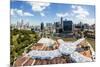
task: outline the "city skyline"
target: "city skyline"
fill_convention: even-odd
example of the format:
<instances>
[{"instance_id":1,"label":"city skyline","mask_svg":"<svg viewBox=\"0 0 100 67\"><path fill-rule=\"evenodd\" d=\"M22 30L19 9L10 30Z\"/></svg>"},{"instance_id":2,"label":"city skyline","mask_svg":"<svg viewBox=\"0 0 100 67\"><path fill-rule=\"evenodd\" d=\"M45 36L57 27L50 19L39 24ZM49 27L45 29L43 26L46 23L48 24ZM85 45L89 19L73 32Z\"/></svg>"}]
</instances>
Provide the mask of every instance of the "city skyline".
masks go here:
<instances>
[{"instance_id":1,"label":"city skyline","mask_svg":"<svg viewBox=\"0 0 100 67\"><path fill-rule=\"evenodd\" d=\"M63 17L65 19L72 20L74 24L75 22L76 24L80 22L81 21L83 23L94 24L95 22L95 6L93 5L80 5L70 4L54 3L39 2L35 2L21 1L11 1L10 10L11 8L11 23L14 24L15 24L22 19L27 23L28 22L30 23L28 24L35 25L40 25L41 22L48 23L53 23L57 21L60 21L60 18Z\"/></svg>"}]
</instances>

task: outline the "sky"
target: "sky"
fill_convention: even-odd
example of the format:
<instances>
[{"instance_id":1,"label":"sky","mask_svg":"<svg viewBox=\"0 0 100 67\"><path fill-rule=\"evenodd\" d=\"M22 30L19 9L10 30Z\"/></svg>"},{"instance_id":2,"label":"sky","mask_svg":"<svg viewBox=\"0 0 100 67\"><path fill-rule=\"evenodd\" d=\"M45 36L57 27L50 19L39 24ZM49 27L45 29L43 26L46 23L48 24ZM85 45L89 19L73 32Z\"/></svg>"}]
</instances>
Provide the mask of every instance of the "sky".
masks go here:
<instances>
[{"instance_id":1,"label":"sky","mask_svg":"<svg viewBox=\"0 0 100 67\"><path fill-rule=\"evenodd\" d=\"M60 21L60 19L62 16L65 21L65 19L69 20L72 20L74 24L75 23L76 24L80 22L85 23L91 24L90 25L95 23L95 6L93 5L84 5L74 4L70 4L54 3L41 2L25 1L11 1L10 4L10 10L11 22L12 24L16 24L18 20L20 22L23 18L24 23L28 23L32 25L40 25L41 22L46 23L53 23L57 21Z\"/></svg>"}]
</instances>

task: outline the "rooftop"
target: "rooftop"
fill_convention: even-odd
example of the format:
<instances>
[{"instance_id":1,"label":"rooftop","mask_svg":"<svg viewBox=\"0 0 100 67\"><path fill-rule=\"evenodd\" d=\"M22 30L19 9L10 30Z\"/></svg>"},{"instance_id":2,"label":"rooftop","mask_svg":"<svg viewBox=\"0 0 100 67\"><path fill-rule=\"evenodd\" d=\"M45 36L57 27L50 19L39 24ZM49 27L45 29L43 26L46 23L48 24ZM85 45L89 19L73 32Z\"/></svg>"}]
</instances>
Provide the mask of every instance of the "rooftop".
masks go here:
<instances>
[{"instance_id":1,"label":"rooftop","mask_svg":"<svg viewBox=\"0 0 100 67\"><path fill-rule=\"evenodd\" d=\"M92 55L92 51L89 49L85 49L86 46L89 46L86 41L85 38L80 39L74 42L66 42L61 39L59 39L55 41L49 38L41 38L36 44L31 47L31 51L25 55L23 55L20 57L18 57L14 64L14 66L25 66L38 65L53 64L67 63L80 62L89 62L93 61ZM47 45L44 44L48 44L53 46L51 47Z\"/></svg>"}]
</instances>

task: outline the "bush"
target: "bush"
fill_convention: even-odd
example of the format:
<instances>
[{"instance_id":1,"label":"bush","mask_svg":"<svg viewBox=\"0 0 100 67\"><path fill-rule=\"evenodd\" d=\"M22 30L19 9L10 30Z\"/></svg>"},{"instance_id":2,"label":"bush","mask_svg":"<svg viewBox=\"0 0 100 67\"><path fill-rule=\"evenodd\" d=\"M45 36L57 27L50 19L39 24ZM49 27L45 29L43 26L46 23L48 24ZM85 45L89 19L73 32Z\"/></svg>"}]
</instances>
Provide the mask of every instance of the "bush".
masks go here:
<instances>
[{"instance_id":1,"label":"bush","mask_svg":"<svg viewBox=\"0 0 100 67\"><path fill-rule=\"evenodd\" d=\"M15 60L14 59L22 54L27 46L34 42L37 42L38 38L38 34L37 36L36 33L31 32L33 31L27 30L23 30L13 29L15 30L11 30L11 36L9 37L11 37L10 41L11 45L11 53L10 51L11 55L11 59L10 57L11 61L11 65L13 65L13 63ZM31 48L28 48L28 52L30 49ZM16 38L13 37L17 36L16 37ZM32 35L32 36L31 37L31 35Z\"/></svg>"},{"instance_id":2,"label":"bush","mask_svg":"<svg viewBox=\"0 0 100 67\"><path fill-rule=\"evenodd\" d=\"M18 29L15 29L11 30L11 32L13 35L17 35L19 32L19 30Z\"/></svg>"}]
</instances>

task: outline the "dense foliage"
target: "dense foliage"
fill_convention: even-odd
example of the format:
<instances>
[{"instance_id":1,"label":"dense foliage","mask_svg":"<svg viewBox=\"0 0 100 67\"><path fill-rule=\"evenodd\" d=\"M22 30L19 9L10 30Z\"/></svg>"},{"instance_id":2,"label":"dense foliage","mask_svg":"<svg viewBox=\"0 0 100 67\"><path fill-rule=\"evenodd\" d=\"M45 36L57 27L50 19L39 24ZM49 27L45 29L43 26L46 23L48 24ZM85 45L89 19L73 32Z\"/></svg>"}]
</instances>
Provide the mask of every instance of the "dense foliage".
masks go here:
<instances>
[{"instance_id":1,"label":"dense foliage","mask_svg":"<svg viewBox=\"0 0 100 67\"><path fill-rule=\"evenodd\" d=\"M10 54L11 58L10 60L11 62L11 66L16 59L18 57L24 52L26 47L27 47L31 44L37 42L38 38L38 35L34 32L33 32L30 30L22 30L15 29L11 30L10 36L11 40L10 38L11 50ZM30 48L27 48L27 50L30 50Z\"/></svg>"}]
</instances>

